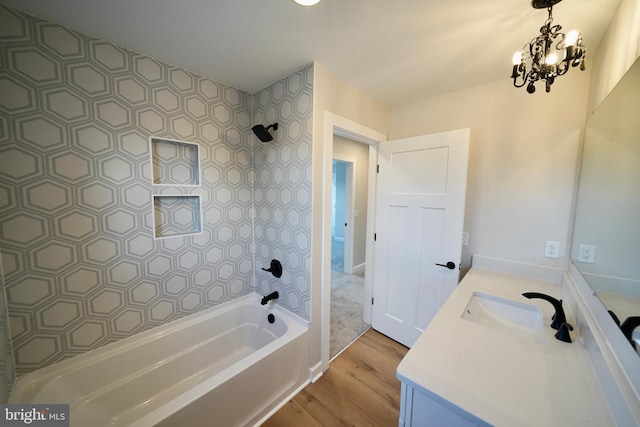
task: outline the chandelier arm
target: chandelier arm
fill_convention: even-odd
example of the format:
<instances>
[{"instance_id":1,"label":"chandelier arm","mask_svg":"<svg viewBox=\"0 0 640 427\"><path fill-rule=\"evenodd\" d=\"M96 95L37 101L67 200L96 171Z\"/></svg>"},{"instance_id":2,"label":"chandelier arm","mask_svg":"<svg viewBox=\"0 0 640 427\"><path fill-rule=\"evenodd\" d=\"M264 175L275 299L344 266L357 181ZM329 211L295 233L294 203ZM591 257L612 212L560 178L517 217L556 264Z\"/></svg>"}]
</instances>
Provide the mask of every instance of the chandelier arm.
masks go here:
<instances>
[{"instance_id":1,"label":"chandelier arm","mask_svg":"<svg viewBox=\"0 0 640 427\"><path fill-rule=\"evenodd\" d=\"M556 43L556 48L557 50L561 50L561 49L557 47L558 46L562 43L563 43L566 37L564 33L561 32L562 27L559 25L555 25L557 26L552 27L550 33L546 36L554 43Z\"/></svg>"},{"instance_id":2,"label":"chandelier arm","mask_svg":"<svg viewBox=\"0 0 640 427\"><path fill-rule=\"evenodd\" d=\"M525 64L523 63L514 66L513 72L511 77L513 78L513 83L516 88L519 88L525 85L531 74L531 70L527 71ZM521 78L521 83L518 83L518 78Z\"/></svg>"},{"instance_id":3,"label":"chandelier arm","mask_svg":"<svg viewBox=\"0 0 640 427\"><path fill-rule=\"evenodd\" d=\"M514 87L519 88L523 87L526 84L528 79L527 78L523 78L520 84L518 84L516 79L514 77L513 85L514 83Z\"/></svg>"}]
</instances>

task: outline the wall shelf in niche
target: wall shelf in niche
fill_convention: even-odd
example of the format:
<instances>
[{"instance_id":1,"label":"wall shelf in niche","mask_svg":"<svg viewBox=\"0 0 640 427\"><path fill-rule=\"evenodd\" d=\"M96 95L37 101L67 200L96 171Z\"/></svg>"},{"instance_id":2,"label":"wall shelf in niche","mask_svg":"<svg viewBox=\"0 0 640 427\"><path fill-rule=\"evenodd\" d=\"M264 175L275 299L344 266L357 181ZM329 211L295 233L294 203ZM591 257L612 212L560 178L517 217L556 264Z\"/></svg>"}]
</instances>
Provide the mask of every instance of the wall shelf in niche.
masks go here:
<instances>
[{"instance_id":1,"label":"wall shelf in niche","mask_svg":"<svg viewBox=\"0 0 640 427\"><path fill-rule=\"evenodd\" d=\"M162 138L150 137L150 147L152 170L152 182L154 185L193 186L200 186L199 148L199 144Z\"/></svg>"},{"instance_id":2,"label":"wall shelf in niche","mask_svg":"<svg viewBox=\"0 0 640 427\"><path fill-rule=\"evenodd\" d=\"M156 137L150 137L150 147L152 171L152 183L154 187L161 187L165 190L173 191L169 187L175 187L176 192L185 193L190 188L200 186L200 161L199 144ZM180 194L153 194L153 205L154 237L157 239L198 234L202 232L202 215L201 200L199 195Z\"/></svg>"},{"instance_id":3,"label":"wall shelf in niche","mask_svg":"<svg viewBox=\"0 0 640 427\"><path fill-rule=\"evenodd\" d=\"M198 234L202 232L202 225L201 220L202 216L200 195L153 195L154 225L155 239Z\"/></svg>"}]
</instances>

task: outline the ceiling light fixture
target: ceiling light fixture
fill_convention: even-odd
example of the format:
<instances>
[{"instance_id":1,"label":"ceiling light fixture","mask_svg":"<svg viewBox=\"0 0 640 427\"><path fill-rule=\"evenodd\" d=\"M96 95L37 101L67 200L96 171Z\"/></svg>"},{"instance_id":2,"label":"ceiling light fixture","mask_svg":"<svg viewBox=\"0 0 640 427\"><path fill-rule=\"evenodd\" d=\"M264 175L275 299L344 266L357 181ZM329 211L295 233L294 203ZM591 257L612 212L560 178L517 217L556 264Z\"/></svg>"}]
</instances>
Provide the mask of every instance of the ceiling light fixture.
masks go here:
<instances>
[{"instance_id":1,"label":"ceiling light fixture","mask_svg":"<svg viewBox=\"0 0 640 427\"><path fill-rule=\"evenodd\" d=\"M550 92L551 86L554 82L556 77L566 74L571 66L575 67L579 65L581 70L585 69L586 48L582 43L582 34L576 30L572 30L565 36L560 25L553 25L552 10L553 6L562 0L532 0L532 7L536 9L548 9L548 18L545 23L540 29L540 34L525 45L522 50L515 53L512 58L513 66L512 75L514 86L519 88L528 83L526 90L530 93L535 93L534 83L539 80L546 80L546 92Z\"/></svg>"},{"instance_id":2,"label":"ceiling light fixture","mask_svg":"<svg viewBox=\"0 0 640 427\"><path fill-rule=\"evenodd\" d=\"M296 3L303 6L312 6L318 3L319 3L320 0L294 0L295 2Z\"/></svg>"}]
</instances>

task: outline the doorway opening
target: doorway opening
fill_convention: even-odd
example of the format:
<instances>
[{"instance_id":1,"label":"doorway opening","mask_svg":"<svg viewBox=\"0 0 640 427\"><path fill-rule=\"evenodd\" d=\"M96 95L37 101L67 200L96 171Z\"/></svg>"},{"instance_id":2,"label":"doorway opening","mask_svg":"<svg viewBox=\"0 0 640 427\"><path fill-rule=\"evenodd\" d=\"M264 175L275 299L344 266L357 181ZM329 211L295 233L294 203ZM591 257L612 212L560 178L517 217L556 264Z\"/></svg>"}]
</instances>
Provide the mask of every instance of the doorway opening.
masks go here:
<instances>
[{"instance_id":1,"label":"doorway opening","mask_svg":"<svg viewBox=\"0 0 640 427\"><path fill-rule=\"evenodd\" d=\"M330 355L332 359L347 347L369 328L369 323L365 320L364 307L365 301L364 292L366 248L366 228L368 185L368 177L365 165L368 165L369 149L366 145L334 134L334 144L332 168L332 194L331 263Z\"/></svg>"},{"instance_id":2,"label":"doorway opening","mask_svg":"<svg viewBox=\"0 0 640 427\"><path fill-rule=\"evenodd\" d=\"M363 312L362 319L366 324L370 324L371 304L365 303L371 299L370 271L372 264L371 260L373 243L373 209L375 201L375 192L371 189L375 188L375 166L377 155L377 143L387 140L385 135L345 118L329 112L325 112L323 151L323 164L328 166L324 168L323 179L325 191L323 197L322 280L321 304L320 340L321 362L319 367L322 373L329 368L330 359L331 283L331 271L332 195L332 165L334 153L334 139L337 135L362 144L369 153L368 161L364 161L358 168L366 172L368 178L367 203L366 208L359 210L360 215L368 213L365 221L365 261L362 267L365 271L363 296Z\"/></svg>"}]
</instances>

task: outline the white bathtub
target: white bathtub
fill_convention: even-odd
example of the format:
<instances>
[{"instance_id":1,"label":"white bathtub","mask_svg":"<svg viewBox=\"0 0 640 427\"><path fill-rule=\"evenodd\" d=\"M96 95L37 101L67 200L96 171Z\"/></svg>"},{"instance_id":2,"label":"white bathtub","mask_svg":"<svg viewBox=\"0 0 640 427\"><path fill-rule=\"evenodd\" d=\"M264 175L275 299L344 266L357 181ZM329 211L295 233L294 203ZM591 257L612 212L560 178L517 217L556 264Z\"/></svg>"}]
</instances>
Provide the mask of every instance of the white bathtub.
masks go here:
<instances>
[{"instance_id":1,"label":"white bathtub","mask_svg":"<svg viewBox=\"0 0 640 427\"><path fill-rule=\"evenodd\" d=\"M101 426L242 426L259 424L308 383L309 341L308 323L273 303L261 307L259 295L254 293L122 340L28 374L18 380L11 393L9 403L70 404L70 423L72 427ZM267 313L275 314L275 323L268 324Z\"/></svg>"}]
</instances>

